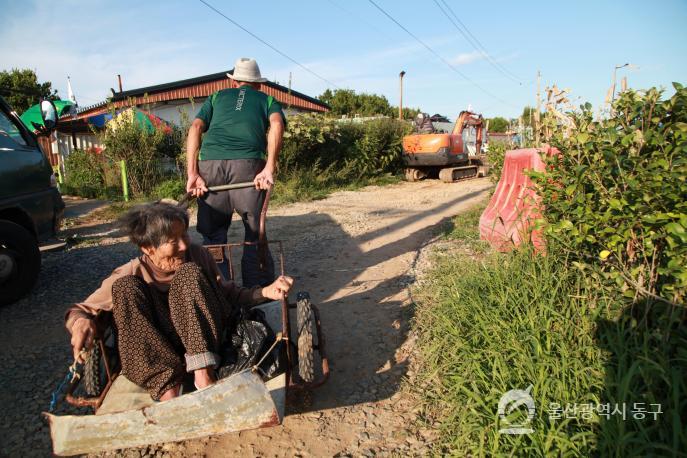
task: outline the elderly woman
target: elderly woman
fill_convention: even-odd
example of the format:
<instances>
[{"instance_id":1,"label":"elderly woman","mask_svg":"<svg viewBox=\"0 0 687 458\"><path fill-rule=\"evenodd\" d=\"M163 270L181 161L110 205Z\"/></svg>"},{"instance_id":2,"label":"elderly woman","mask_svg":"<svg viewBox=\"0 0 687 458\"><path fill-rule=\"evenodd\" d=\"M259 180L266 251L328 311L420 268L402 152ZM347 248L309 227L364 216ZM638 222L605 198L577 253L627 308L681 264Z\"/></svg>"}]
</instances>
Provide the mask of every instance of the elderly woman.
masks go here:
<instances>
[{"instance_id":1,"label":"elderly woman","mask_svg":"<svg viewBox=\"0 0 687 458\"><path fill-rule=\"evenodd\" d=\"M293 282L290 277L281 276L267 287L242 288L223 279L212 256L204 247L191 243L187 232L189 221L187 213L178 207L163 203L155 203L134 208L121 218L121 226L132 242L141 249L142 255L117 268L86 300L71 307L66 314L66 327L70 331L75 360L81 360L81 350L92 346L96 328L93 318L104 312L112 312L117 333L122 375L148 391L155 400L166 400L178 396L186 372L193 373L196 388L206 387L215 381L214 369L221 363L218 355L224 329L229 323L232 307L257 305L267 299L276 300L289 291Z\"/></svg>"}]
</instances>

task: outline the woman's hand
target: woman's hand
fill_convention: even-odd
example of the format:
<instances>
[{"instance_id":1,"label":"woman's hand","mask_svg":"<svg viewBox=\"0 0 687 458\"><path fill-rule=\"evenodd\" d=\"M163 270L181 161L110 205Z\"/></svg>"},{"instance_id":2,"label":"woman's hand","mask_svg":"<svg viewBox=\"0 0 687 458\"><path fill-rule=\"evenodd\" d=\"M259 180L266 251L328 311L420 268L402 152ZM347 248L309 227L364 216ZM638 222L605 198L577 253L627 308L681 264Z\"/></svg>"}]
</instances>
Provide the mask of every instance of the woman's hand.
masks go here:
<instances>
[{"instance_id":1,"label":"woman's hand","mask_svg":"<svg viewBox=\"0 0 687 458\"><path fill-rule=\"evenodd\" d=\"M278 300L281 299L282 295L286 296L291 288L294 282L293 278L286 276L280 276L270 285L262 289L262 293L263 297L274 300Z\"/></svg>"},{"instance_id":2,"label":"woman's hand","mask_svg":"<svg viewBox=\"0 0 687 458\"><path fill-rule=\"evenodd\" d=\"M93 344L96 331L96 327L94 321L88 318L81 317L76 319L73 324L71 330L72 337L71 340L71 344L73 348L73 355L76 362L83 363L84 359L81 353L82 349L86 349L87 350L91 348Z\"/></svg>"}]
</instances>

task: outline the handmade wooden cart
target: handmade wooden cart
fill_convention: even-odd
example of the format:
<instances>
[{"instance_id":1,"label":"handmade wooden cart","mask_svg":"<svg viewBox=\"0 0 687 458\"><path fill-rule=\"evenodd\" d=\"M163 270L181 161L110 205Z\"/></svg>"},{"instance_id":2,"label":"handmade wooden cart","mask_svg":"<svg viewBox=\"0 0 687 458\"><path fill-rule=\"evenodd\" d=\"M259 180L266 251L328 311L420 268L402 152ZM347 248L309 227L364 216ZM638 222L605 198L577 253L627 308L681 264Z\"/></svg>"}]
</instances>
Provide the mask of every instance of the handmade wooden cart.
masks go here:
<instances>
[{"instance_id":1,"label":"handmade wooden cart","mask_svg":"<svg viewBox=\"0 0 687 458\"><path fill-rule=\"evenodd\" d=\"M72 405L93 407L94 415L56 415L45 413L49 423L54 455L63 456L142 446L158 443L170 442L278 425L283 421L288 392L314 388L325 382L329 374L328 360L326 356L318 309L310 301L308 293L300 292L294 305L285 298L255 307L264 312L265 320L276 336L276 345L283 343L287 362L285 370L267 381L260 373L258 365L220 380L206 389L191 392L165 402L155 402L148 393L122 376L118 376L118 363L113 356L111 337L109 344L106 330L102 329L96 344L101 356L97 365L89 365L84 377L91 383L102 373L103 388L97 396L85 397L76 395L79 378L70 383L65 399ZM218 263L228 258L231 267L232 250L247 243L208 246ZM273 240L270 244L278 246L280 270L284 275L284 260L282 242ZM292 330L291 323L295 314L298 328Z\"/></svg>"}]
</instances>

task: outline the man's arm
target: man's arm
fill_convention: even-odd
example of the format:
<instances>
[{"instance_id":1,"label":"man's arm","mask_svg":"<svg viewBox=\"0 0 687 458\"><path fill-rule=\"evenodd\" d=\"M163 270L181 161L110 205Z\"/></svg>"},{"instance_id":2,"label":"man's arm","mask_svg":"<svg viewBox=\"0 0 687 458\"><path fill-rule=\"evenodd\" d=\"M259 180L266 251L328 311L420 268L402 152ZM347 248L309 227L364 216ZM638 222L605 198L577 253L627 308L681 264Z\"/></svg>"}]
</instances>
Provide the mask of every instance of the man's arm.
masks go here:
<instances>
[{"instance_id":1,"label":"man's arm","mask_svg":"<svg viewBox=\"0 0 687 458\"><path fill-rule=\"evenodd\" d=\"M187 160L187 178L186 191L191 193L196 197L200 196L207 191L206 182L200 175L198 171L198 156L201 140L202 133L205 129L205 123L200 119L196 118L191 125L188 133L186 150Z\"/></svg>"},{"instance_id":2,"label":"man's arm","mask_svg":"<svg viewBox=\"0 0 687 458\"><path fill-rule=\"evenodd\" d=\"M281 112L269 115L270 127L267 138L267 159L265 167L254 179L256 189L269 189L274 183L274 175L276 168L280 151L282 146L284 130L284 124Z\"/></svg>"}]
</instances>

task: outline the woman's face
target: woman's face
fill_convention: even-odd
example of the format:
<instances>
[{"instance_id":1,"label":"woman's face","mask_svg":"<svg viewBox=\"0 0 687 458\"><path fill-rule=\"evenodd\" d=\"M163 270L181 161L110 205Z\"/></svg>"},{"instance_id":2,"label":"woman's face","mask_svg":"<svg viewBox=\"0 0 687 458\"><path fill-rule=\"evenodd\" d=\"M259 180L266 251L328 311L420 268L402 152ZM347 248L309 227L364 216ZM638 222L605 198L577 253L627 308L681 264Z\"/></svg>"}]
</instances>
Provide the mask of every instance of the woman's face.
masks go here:
<instances>
[{"instance_id":1,"label":"woman's face","mask_svg":"<svg viewBox=\"0 0 687 458\"><path fill-rule=\"evenodd\" d=\"M181 266L185 261L185 254L189 244L190 240L184 223L180 221L174 221L172 225L172 232L167 240L156 247L141 247L142 251L151 259L156 266L164 270L175 270Z\"/></svg>"}]
</instances>

